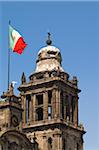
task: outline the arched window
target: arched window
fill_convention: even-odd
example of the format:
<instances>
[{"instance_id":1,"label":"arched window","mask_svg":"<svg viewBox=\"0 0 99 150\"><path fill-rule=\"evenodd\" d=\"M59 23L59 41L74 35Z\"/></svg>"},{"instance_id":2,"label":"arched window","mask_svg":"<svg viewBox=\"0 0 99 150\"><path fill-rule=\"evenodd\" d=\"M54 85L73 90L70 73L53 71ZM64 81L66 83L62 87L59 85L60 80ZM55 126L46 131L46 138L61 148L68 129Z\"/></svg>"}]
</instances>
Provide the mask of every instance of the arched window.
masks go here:
<instances>
[{"instance_id":1,"label":"arched window","mask_svg":"<svg viewBox=\"0 0 99 150\"><path fill-rule=\"evenodd\" d=\"M69 97L70 96L66 95L66 120L68 118L70 121L70 106Z\"/></svg>"},{"instance_id":2,"label":"arched window","mask_svg":"<svg viewBox=\"0 0 99 150\"><path fill-rule=\"evenodd\" d=\"M26 95L26 123L28 122L30 115L29 117L30 111L30 107L31 95Z\"/></svg>"},{"instance_id":3,"label":"arched window","mask_svg":"<svg viewBox=\"0 0 99 150\"><path fill-rule=\"evenodd\" d=\"M52 138L50 136L48 139L48 150L51 150L52 148Z\"/></svg>"},{"instance_id":4,"label":"arched window","mask_svg":"<svg viewBox=\"0 0 99 150\"><path fill-rule=\"evenodd\" d=\"M41 107L37 109L36 112L36 116L37 116L36 120L38 121L43 120L43 107L42 109Z\"/></svg>"}]
</instances>

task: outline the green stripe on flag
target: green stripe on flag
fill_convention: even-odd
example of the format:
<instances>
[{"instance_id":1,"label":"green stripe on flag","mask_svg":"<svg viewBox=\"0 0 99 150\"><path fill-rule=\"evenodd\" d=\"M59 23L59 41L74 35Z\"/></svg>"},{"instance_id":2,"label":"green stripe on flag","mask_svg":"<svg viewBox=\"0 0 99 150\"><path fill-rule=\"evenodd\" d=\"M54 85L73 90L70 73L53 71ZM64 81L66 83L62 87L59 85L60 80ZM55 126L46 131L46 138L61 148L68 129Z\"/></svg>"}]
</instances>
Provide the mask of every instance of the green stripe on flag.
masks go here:
<instances>
[{"instance_id":1,"label":"green stripe on flag","mask_svg":"<svg viewBox=\"0 0 99 150\"><path fill-rule=\"evenodd\" d=\"M14 45L14 40L12 36L12 33L14 29L9 25L9 46L13 51Z\"/></svg>"}]
</instances>

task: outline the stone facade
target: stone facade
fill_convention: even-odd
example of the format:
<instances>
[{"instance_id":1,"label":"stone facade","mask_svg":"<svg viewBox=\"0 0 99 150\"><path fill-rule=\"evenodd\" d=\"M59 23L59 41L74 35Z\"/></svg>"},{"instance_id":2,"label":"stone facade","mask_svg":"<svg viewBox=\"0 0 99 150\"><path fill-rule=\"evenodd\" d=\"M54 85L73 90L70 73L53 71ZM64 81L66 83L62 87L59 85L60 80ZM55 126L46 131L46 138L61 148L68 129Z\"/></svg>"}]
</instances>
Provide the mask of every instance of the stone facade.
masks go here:
<instances>
[{"instance_id":1,"label":"stone facade","mask_svg":"<svg viewBox=\"0 0 99 150\"><path fill-rule=\"evenodd\" d=\"M14 149L23 150L33 150L74 150L83 150L83 134L85 133L83 125L79 125L78 112L78 104L79 98L78 94L82 90L78 89L78 84L77 77L74 76L72 80L69 79L69 74L64 71L61 64L62 59L61 54L59 49L51 45L50 37L47 42L48 45L39 51L36 63L37 63L36 68L34 73L29 76L29 82L26 81L25 73L22 74L21 83L20 87L18 89L20 92L19 96L15 96L13 92L13 87L11 84L8 91L2 95L2 99L0 102L0 122L1 150L9 150L8 145L6 149L3 145L4 143L4 139L13 139L11 140L6 140L6 146L8 143L12 143L12 148L15 144ZM21 144L24 147L20 147Z\"/></svg>"}]
</instances>

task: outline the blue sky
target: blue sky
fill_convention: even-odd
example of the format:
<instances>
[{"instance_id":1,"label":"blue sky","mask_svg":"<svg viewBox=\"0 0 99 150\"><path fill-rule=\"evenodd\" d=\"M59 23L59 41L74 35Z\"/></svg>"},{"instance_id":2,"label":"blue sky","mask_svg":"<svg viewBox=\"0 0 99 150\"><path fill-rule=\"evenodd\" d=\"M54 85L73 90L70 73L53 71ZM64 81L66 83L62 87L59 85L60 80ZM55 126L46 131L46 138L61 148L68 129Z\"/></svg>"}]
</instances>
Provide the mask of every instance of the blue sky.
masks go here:
<instances>
[{"instance_id":1,"label":"blue sky","mask_svg":"<svg viewBox=\"0 0 99 150\"><path fill-rule=\"evenodd\" d=\"M99 89L99 57L99 2L31 2L15 2L0 2L0 20L1 24L0 31L1 38L0 43L0 93L1 96L2 92L7 90L7 70L8 48L8 23L10 19L12 25L22 34L25 40L28 45L23 54L19 55L10 51L11 53L10 77L10 81L18 81L17 85L15 86L15 90L16 94L18 93L17 88L20 84L20 81L23 70L27 77L27 82L29 76L35 69L35 63L38 51L42 47L46 45L47 33L49 31L51 32L53 44L61 50L62 58L63 60L62 65L65 71L69 73L71 77L75 74L78 78L79 82L79 88L83 91L79 95L79 121L83 122L85 129L87 132L84 136L84 150L99 150Z\"/></svg>"}]
</instances>

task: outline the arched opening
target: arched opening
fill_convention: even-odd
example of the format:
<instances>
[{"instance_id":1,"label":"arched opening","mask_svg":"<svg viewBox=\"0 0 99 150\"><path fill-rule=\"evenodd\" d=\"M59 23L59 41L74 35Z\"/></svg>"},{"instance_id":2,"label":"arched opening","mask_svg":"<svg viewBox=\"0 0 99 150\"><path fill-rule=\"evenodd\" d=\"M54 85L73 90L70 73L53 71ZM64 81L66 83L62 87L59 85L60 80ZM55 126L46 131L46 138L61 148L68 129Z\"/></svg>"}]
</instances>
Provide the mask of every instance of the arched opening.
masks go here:
<instances>
[{"instance_id":1,"label":"arched opening","mask_svg":"<svg viewBox=\"0 0 99 150\"><path fill-rule=\"evenodd\" d=\"M38 121L43 120L43 107L42 109L41 107L37 109L36 112L36 120Z\"/></svg>"},{"instance_id":2,"label":"arched opening","mask_svg":"<svg viewBox=\"0 0 99 150\"><path fill-rule=\"evenodd\" d=\"M69 122L70 118L70 104L69 97L70 96L66 95L66 118Z\"/></svg>"},{"instance_id":3,"label":"arched opening","mask_svg":"<svg viewBox=\"0 0 99 150\"><path fill-rule=\"evenodd\" d=\"M48 139L48 150L51 150L52 148L52 138L50 136Z\"/></svg>"}]
</instances>

